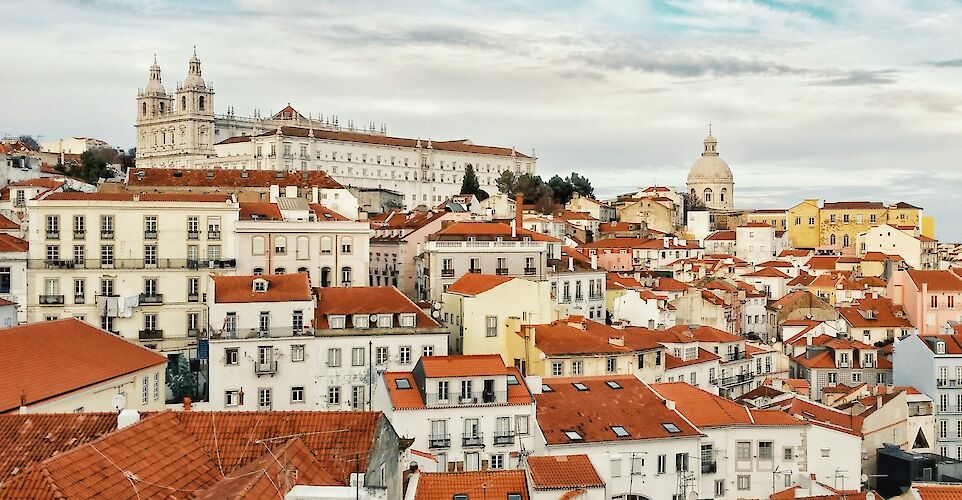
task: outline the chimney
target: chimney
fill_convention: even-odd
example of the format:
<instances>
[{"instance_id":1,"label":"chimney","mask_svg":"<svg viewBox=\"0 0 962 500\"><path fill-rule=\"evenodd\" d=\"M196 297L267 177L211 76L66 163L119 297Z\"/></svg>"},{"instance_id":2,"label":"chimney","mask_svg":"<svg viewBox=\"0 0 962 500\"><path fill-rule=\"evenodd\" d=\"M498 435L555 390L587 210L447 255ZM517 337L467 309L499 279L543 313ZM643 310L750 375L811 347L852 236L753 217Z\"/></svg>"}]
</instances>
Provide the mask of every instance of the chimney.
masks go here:
<instances>
[{"instance_id":1,"label":"chimney","mask_svg":"<svg viewBox=\"0 0 962 500\"><path fill-rule=\"evenodd\" d=\"M609 337L607 342L611 345L623 347L625 343L625 339L623 335L619 337Z\"/></svg>"},{"instance_id":2,"label":"chimney","mask_svg":"<svg viewBox=\"0 0 962 500\"><path fill-rule=\"evenodd\" d=\"M542 393L542 386L543 380L541 376L535 375L530 375L525 378L525 382L528 387L529 391L532 395L538 395Z\"/></svg>"},{"instance_id":3,"label":"chimney","mask_svg":"<svg viewBox=\"0 0 962 500\"><path fill-rule=\"evenodd\" d=\"M270 203L276 203L278 198L279 198L279 192L280 190L278 185L271 185L269 189L270 199L269 198Z\"/></svg>"},{"instance_id":4,"label":"chimney","mask_svg":"<svg viewBox=\"0 0 962 500\"><path fill-rule=\"evenodd\" d=\"M568 270L570 271L574 271L573 257L569 256L568 263Z\"/></svg>"},{"instance_id":5,"label":"chimney","mask_svg":"<svg viewBox=\"0 0 962 500\"><path fill-rule=\"evenodd\" d=\"M192 402L190 397L186 396L183 399L183 407L184 411L190 411Z\"/></svg>"},{"instance_id":6,"label":"chimney","mask_svg":"<svg viewBox=\"0 0 962 500\"><path fill-rule=\"evenodd\" d=\"M118 416L117 430L122 429L134 424L139 421L140 415L138 411L130 408L121 410Z\"/></svg>"},{"instance_id":7,"label":"chimney","mask_svg":"<svg viewBox=\"0 0 962 500\"><path fill-rule=\"evenodd\" d=\"M315 186L311 188L311 203L315 204L319 203L319 187Z\"/></svg>"},{"instance_id":8,"label":"chimney","mask_svg":"<svg viewBox=\"0 0 962 500\"><path fill-rule=\"evenodd\" d=\"M882 407L883 403L883 399L881 395L877 395L876 398L876 409L880 409Z\"/></svg>"},{"instance_id":9,"label":"chimney","mask_svg":"<svg viewBox=\"0 0 962 500\"><path fill-rule=\"evenodd\" d=\"M285 197L290 198L296 198L297 196L297 186L289 185L290 186L285 186Z\"/></svg>"},{"instance_id":10,"label":"chimney","mask_svg":"<svg viewBox=\"0 0 962 500\"><path fill-rule=\"evenodd\" d=\"M517 193L516 198L515 223L516 228L520 228L524 226L522 226L523 219L522 215L523 211L523 195Z\"/></svg>"},{"instance_id":11,"label":"chimney","mask_svg":"<svg viewBox=\"0 0 962 500\"><path fill-rule=\"evenodd\" d=\"M598 263L597 254L592 254L591 257L591 268L596 271L598 267Z\"/></svg>"}]
</instances>

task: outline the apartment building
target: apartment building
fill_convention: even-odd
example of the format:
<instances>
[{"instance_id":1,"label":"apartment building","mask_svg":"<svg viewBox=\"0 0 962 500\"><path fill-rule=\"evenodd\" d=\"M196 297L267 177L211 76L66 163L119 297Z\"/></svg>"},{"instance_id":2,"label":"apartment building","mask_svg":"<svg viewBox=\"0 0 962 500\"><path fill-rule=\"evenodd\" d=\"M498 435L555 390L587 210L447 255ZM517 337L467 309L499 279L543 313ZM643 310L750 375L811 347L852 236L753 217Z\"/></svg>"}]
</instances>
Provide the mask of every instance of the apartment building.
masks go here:
<instances>
[{"instance_id":1,"label":"apartment building","mask_svg":"<svg viewBox=\"0 0 962 500\"><path fill-rule=\"evenodd\" d=\"M932 448L941 455L956 458L962 458L962 336L958 331L949 334L908 335L897 341L893 356L894 374L894 382L901 386L910 386L933 399L936 430L936 441Z\"/></svg>"},{"instance_id":2,"label":"apartment building","mask_svg":"<svg viewBox=\"0 0 962 500\"><path fill-rule=\"evenodd\" d=\"M826 388L842 385L851 386L860 384L881 385L891 384L893 363L880 353L880 348L854 340L832 337L825 335L806 340L804 352L791 358L790 377L808 380L812 400L820 400Z\"/></svg>"},{"instance_id":3,"label":"apartment building","mask_svg":"<svg viewBox=\"0 0 962 500\"><path fill-rule=\"evenodd\" d=\"M962 279L958 269L953 270L899 270L892 274L888 283L888 296L895 304L903 307L908 318L918 330L920 335L930 335L940 333L948 322L962 320Z\"/></svg>"},{"instance_id":4,"label":"apartment building","mask_svg":"<svg viewBox=\"0 0 962 500\"><path fill-rule=\"evenodd\" d=\"M562 247L561 259L548 261L548 274L547 278L551 285L551 293L560 316L581 315L593 320L603 320L606 315L605 303L606 271L598 267L596 256L588 258L572 247Z\"/></svg>"},{"instance_id":5,"label":"apartment building","mask_svg":"<svg viewBox=\"0 0 962 500\"><path fill-rule=\"evenodd\" d=\"M27 296L27 320L31 322L67 317L74 317L163 352L184 352L196 346L196 333L203 320L205 287L211 275L233 274L236 266L235 228L238 217L238 205L229 195L52 192L27 202L29 225L28 277L27 288L36 291Z\"/></svg>"},{"instance_id":6,"label":"apartment building","mask_svg":"<svg viewBox=\"0 0 962 500\"><path fill-rule=\"evenodd\" d=\"M609 271L625 271L667 268L673 262L680 259L699 258L704 254L704 249L696 242L666 236L660 239L624 238L612 238L591 242L578 248L589 257L597 256L599 266Z\"/></svg>"},{"instance_id":7,"label":"apartment building","mask_svg":"<svg viewBox=\"0 0 962 500\"><path fill-rule=\"evenodd\" d=\"M366 223L351 220L319 204L310 203L304 198L279 197L264 203L239 203L239 219L236 225L237 252L237 272L241 274L268 274L303 273L308 275L312 287L321 287L366 285L369 280L369 241L371 231Z\"/></svg>"},{"instance_id":8,"label":"apartment building","mask_svg":"<svg viewBox=\"0 0 962 500\"><path fill-rule=\"evenodd\" d=\"M29 245L27 241L10 234L0 233L0 298L16 304L16 313L13 319L18 323L26 321L28 297L27 286L28 249Z\"/></svg>"},{"instance_id":9,"label":"apartment building","mask_svg":"<svg viewBox=\"0 0 962 500\"><path fill-rule=\"evenodd\" d=\"M451 472L508 469L520 468L523 452L533 450L538 430L535 413L535 403L528 385L516 368L506 367L498 355L453 355L422 357L410 372L387 371L379 378L374 399L374 408L384 413L402 437L413 440L407 458L426 471Z\"/></svg>"},{"instance_id":10,"label":"apartment building","mask_svg":"<svg viewBox=\"0 0 962 500\"><path fill-rule=\"evenodd\" d=\"M786 214L786 228L791 248L812 249L818 248L836 250L848 255L856 255L858 235L885 223L916 227L920 226L922 209L904 202L887 205L881 202L856 201L826 202L819 208L819 199L807 199L788 210Z\"/></svg>"},{"instance_id":11,"label":"apartment building","mask_svg":"<svg viewBox=\"0 0 962 500\"><path fill-rule=\"evenodd\" d=\"M867 294L865 298L856 301L846 306L837 307L839 314L846 324L849 338L857 339L867 344L876 344L880 342L893 340L907 335L913 328L903 308L894 304L889 299Z\"/></svg>"},{"instance_id":12,"label":"apartment building","mask_svg":"<svg viewBox=\"0 0 962 500\"><path fill-rule=\"evenodd\" d=\"M219 410L362 410L371 408L371 394L379 373L390 370L410 370L422 356L446 355L448 332L396 289L387 287L318 288L310 291L305 274L216 278L214 287L221 303L212 305L212 314L223 314L225 329L216 331L210 341L210 396L212 408Z\"/></svg>"},{"instance_id":13,"label":"apartment building","mask_svg":"<svg viewBox=\"0 0 962 500\"><path fill-rule=\"evenodd\" d=\"M878 252L888 255L897 255L904 259L905 264L914 269L939 269L938 241L921 233L920 227L884 224L873 228L859 235L860 242L858 255L862 256L870 252Z\"/></svg>"},{"instance_id":14,"label":"apartment building","mask_svg":"<svg viewBox=\"0 0 962 500\"><path fill-rule=\"evenodd\" d=\"M439 301L447 287L465 274L476 273L518 277L534 280L544 280L548 275L548 259L559 259L561 254L561 242L554 238L520 228L516 222L514 226L493 222L454 222L429 237L422 250L416 257L417 281L417 296L423 300Z\"/></svg>"},{"instance_id":15,"label":"apartment building","mask_svg":"<svg viewBox=\"0 0 962 500\"><path fill-rule=\"evenodd\" d=\"M776 229L766 222L749 222L736 228L735 256L754 265L772 260L777 254L780 249L776 246Z\"/></svg>"}]
</instances>

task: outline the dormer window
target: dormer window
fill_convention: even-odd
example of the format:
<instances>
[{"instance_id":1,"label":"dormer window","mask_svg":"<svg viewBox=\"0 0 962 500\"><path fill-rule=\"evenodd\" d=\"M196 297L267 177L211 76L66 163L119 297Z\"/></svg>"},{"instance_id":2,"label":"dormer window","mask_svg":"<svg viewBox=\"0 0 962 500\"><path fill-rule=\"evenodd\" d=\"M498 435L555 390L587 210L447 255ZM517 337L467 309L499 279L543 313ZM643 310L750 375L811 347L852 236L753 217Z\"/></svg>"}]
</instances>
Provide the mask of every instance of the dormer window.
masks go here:
<instances>
[{"instance_id":1,"label":"dormer window","mask_svg":"<svg viewBox=\"0 0 962 500\"><path fill-rule=\"evenodd\" d=\"M335 329L345 329L345 319L346 319L344 315L328 315L328 321L330 328Z\"/></svg>"},{"instance_id":2,"label":"dormer window","mask_svg":"<svg viewBox=\"0 0 962 500\"><path fill-rule=\"evenodd\" d=\"M253 292L266 292L268 289L268 284L267 280L261 279L255 279L253 282Z\"/></svg>"},{"instance_id":3,"label":"dormer window","mask_svg":"<svg viewBox=\"0 0 962 500\"><path fill-rule=\"evenodd\" d=\"M393 326L392 315L390 314L379 314L377 317L377 324L378 328L389 328Z\"/></svg>"},{"instance_id":4,"label":"dormer window","mask_svg":"<svg viewBox=\"0 0 962 500\"><path fill-rule=\"evenodd\" d=\"M416 314L412 313L399 314L400 327L414 328L415 324L415 320Z\"/></svg>"},{"instance_id":5,"label":"dormer window","mask_svg":"<svg viewBox=\"0 0 962 500\"><path fill-rule=\"evenodd\" d=\"M369 328L369 317L365 314L358 314L353 316L352 320L354 328Z\"/></svg>"},{"instance_id":6,"label":"dormer window","mask_svg":"<svg viewBox=\"0 0 962 500\"><path fill-rule=\"evenodd\" d=\"M945 342L940 340L936 342L936 353L939 354L945 354Z\"/></svg>"}]
</instances>

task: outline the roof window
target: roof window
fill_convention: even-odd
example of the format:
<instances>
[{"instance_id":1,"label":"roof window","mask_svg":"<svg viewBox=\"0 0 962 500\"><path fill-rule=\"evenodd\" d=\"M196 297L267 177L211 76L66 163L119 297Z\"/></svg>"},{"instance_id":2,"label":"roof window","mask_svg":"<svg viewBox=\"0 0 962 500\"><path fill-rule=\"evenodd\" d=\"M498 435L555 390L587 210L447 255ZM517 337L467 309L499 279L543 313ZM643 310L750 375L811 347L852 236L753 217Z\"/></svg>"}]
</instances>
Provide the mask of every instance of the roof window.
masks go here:
<instances>
[{"instance_id":1,"label":"roof window","mask_svg":"<svg viewBox=\"0 0 962 500\"><path fill-rule=\"evenodd\" d=\"M398 389L410 389L411 385L409 380L405 378L399 378L395 380L397 390Z\"/></svg>"},{"instance_id":2,"label":"roof window","mask_svg":"<svg viewBox=\"0 0 962 500\"><path fill-rule=\"evenodd\" d=\"M564 431L565 436L570 440L573 441L582 441L583 439L581 435L576 431Z\"/></svg>"},{"instance_id":3,"label":"roof window","mask_svg":"<svg viewBox=\"0 0 962 500\"><path fill-rule=\"evenodd\" d=\"M587 386L582 383L577 382L572 384L578 391L585 392L589 390Z\"/></svg>"},{"instance_id":4,"label":"roof window","mask_svg":"<svg viewBox=\"0 0 962 500\"><path fill-rule=\"evenodd\" d=\"M945 342L940 340L936 342L936 353L939 354L945 354Z\"/></svg>"},{"instance_id":5,"label":"roof window","mask_svg":"<svg viewBox=\"0 0 962 500\"><path fill-rule=\"evenodd\" d=\"M511 386L514 385L519 385L519 383L518 378L514 375L508 375L507 378L507 385Z\"/></svg>"},{"instance_id":6,"label":"roof window","mask_svg":"<svg viewBox=\"0 0 962 500\"><path fill-rule=\"evenodd\" d=\"M550 385L546 384L542 384L542 392L547 393L553 392L553 388Z\"/></svg>"},{"instance_id":7,"label":"roof window","mask_svg":"<svg viewBox=\"0 0 962 500\"><path fill-rule=\"evenodd\" d=\"M255 279L253 282L253 292L266 292L268 288L268 282L263 279Z\"/></svg>"},{"instance_id":8,"label":"roof window","mask_svg":"<svg viewBox=\"0 0 962 500\"><path fill-rule=\"evenodd\" d=\"M612 426L611 428L614 433L617 437L627 437L630 435L626 429L622 426Z\"/></svg>"},{"instance_id":9,"label":"roof window","mask_svg":"<svg viewBox=\"0 0 962 500\"><path fill-rule=\"evenodd\" d=\"M671 433L680 433L681 431L679 427L676 424L668 422L670 423L662 423L663 428L668 432Z\"/></svg>"},{"instance_id":10,"label":"roof window","mask_svg":"<svg viewBox=\"0 0 962 500\"><path fill-rule=\"evenodd\" d=\"M614 381L606 381L606 385L612 389L621 389L623 388L618 382Z\"/></svg>"}]
</instances>

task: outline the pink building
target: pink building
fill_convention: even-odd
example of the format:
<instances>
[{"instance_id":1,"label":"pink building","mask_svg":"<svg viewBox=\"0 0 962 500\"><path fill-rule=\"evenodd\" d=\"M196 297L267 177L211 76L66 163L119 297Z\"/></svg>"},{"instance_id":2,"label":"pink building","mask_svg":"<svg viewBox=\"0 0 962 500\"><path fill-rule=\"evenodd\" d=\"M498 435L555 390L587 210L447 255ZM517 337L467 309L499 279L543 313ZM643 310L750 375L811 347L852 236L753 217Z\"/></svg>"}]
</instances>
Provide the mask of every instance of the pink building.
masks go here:
<instances>
[{"instance_id":1,"label":"pink building","mask_svg":"<svg viewBox=\"0 0 962 500\"><path fill-rule=\"evenodd\" d=\"M962 321L962 278L955 271L941 270L901 270L894 272L888 284L888 293L894 304L902 305L909 319L918 330L920 335L938 334L948 321Z\"/></svg>"}]
</instances>

